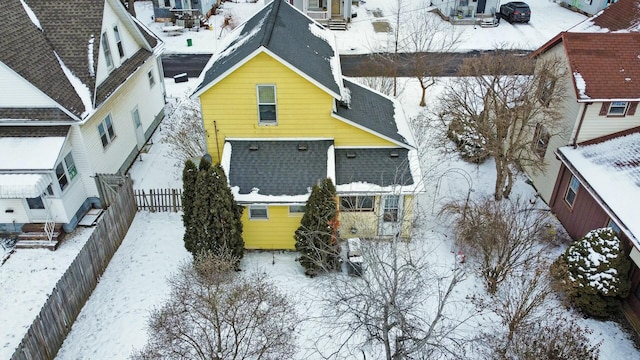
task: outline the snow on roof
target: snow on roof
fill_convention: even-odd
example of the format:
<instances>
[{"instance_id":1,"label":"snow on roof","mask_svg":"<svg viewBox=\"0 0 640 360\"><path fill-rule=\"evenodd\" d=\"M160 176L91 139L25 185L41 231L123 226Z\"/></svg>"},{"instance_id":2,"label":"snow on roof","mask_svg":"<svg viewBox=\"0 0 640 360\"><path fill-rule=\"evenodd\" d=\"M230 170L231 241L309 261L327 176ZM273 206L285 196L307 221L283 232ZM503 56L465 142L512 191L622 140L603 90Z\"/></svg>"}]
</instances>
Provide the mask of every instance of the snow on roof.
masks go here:
<instances>
[{"instance_id":1,"label":"snow on roof","mask_svg":"<svg viewBox=\"0 0 640 360\"><path fill-rule=\"evenodd\" d=\"M0 156L0 170L53 170L65 140L65 137L0 137L0 154L20 154L20 156Z\"/></svg>"},{"instance_id":2,"label":"snow on roof","mask_svg":"<svg viewBox=\"0 0 640 360\"><path fill-rule=\"evenodd\" d=\"M80 98L85 108L85 110L81 116L84 118L93 109L92 94L88 86L81 81L66 65L62 60L58 54L54 50L54 53L65 75L73 87Z\"/></svg>"},{"instance_id":3,"label":"snow on roof","mask_svg":"<svg viewBox=\"0 0 640 360\"><path fill-rule=\"evenodd\" d=\"M586 83L584 79L580 73L576 71L576 72L573 73L576 89L580 98L583 99L588 99L589 97L586 93Z\"/></svg>"},{"instance_id":4,"label":"snow on roof","mask_svg":"<svg viewBox=\"0 0 640 360\"><path fill-rule=\"evenodd\" d=\"M94 49L94 44L95 38L93 34L92 34L88 42L88 50L87 54L88 62L88 67L90 76L94 77L95 76L94 63L93 55Z\"/></svg>"},{"instance_id":5,"label":"snow on roof","mask_svg":"<svg viewBox=\"0 0 640 360\"><path fill-rule=\"evenodd\" d=\"M43 31L42 27L39 20L33 11L29 6L29 5L24 2L24 0L20 0L22 5L30 19L34 24L37 27L42 31Z\"/></svg>"},{"instance_id":6,"label":"snow on roof","mask_svg":"<svg viewBox=\"0 0 640 360\"><path fill-rule=\"evenodd\" d=\"M44 174L0 174L0 199L13 199L32 198L40 196L45 190L51 182L50 177Z\"/></svg>"},{"instance_id":7,"label":"snow on roof","mask_svg":"<svg viewBox=\"0 0 640 360\"><path fill-rule=\"evenodd\" d=\"M637 208L640 203L640 133L635 133L592 145L580 146L576 148L569 146L562 147L558 150L583 178L598 196L609 208L622 223L621 228L630 230L628 235L635 240L636 245L640 247L640 223L637 219Z\"/></svg>"},{"instance_id":8,"label":"snow on roof","mask_svg":"<svg viewBox=\"0 0 640 360\"><path fill-rule=\"evenodd\" d=\"M322 39L329 44L330 47L334 50L333 55L328 60L334 80L340 89L342 101L348 103L350 94L346 93L342 80L342 73L340 59L338 55L336 41L335 37L332 32L314 21L308 25L310 31L313 35Z\"/></svg>"}]
</instances>

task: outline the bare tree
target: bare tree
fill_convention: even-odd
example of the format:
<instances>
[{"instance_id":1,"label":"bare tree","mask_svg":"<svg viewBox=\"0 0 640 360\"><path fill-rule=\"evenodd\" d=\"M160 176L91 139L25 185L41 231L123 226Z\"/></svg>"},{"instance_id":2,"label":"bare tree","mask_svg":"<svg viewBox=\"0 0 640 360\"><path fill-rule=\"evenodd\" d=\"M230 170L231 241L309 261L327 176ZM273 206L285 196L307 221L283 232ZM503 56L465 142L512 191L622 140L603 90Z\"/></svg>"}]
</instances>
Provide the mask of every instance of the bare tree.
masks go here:
<instances>
[{"instance_id":1,"label":"bare tree","mask_svg":"<svg viewBox=\"0 0 640 360\"><path fill-rule=\"evenodd\" d=\"M540 129L544 129L547 137L560 132L562 113L561 105L566 93L566 87L562 86L566 79L565 63L559 58L538 59L536 64L529 58L500 51L493 55L484 55L466 60L461 67L460 76L451 81L440 96L438 115L444 125L465 130L461 137L462 146L466 142L465 138L476 139L484 151L477 153L483 156L488 155L494 158L497 175L494 196L497 201L509 196L512 189L515 173L524 166L533 173L542 171L545 166L544 159L537 151Z\"/></svg>"},{"instance_id":2,"label":"bare tree","mask_svg":"<svg viewBox=\"0 0 640 360\"><path fill-rule=\"evenodd\" d=\"M391 241L368 241L363 244L364 269L360 277L337 276L327 279L324 295L325 314L330 321L329 335L348 334L334 354L327 354L319 349L324 357L336 356L343 348L354 346L364 352L369 347L371 352L384 355L386 360L412 358L418 359L455 358L461 355L459 345L465 341L456 330L466 320L451 315L454 298L454 290L466 276L459 268L449 269L439 275L425 260L425 253L395 238Z\"/></svg>"},{"instance_id":3,"label":"bare tree","mask_svg":"<svg viewBox=\"0 0 640 360\"><path fill-rule=\"evenodd\" d=\"M504 282L503 286L499 287L495 294L488 297L474 297L474 302L483 309L487 309L500 317L502 328L491 327L485 331L485 337L490 340L485 343L489 353L505 355L518 334L524 332L529 332L532 327L549 315L547 304L548 297L553 292L547 272L548 264L544 261L537 263L532 263L520 271L509 273Z\"/></svg>"},{"instance_id":4,"label":"bare tree","mask_svg":"<svg viewBox=\"0 0 640 360\"><path fill-rule=\"evenodd\" d=\"M438 76L442 74L455 55L452 51L456 48L460 41L461 32L435 14L427 11L413 11L409 17L404 29L407 34L404 39L403 50L412 54L407 69L411 76L417 79L421 88L421 93L419 105L422 107L426 106L426 95L427 89L436 84Z\"/></svg>"},{"instance_id":5,"label":"bare tree","mask_svg":"<svg viewBox=\"0 0 640 360\"><path fill-rule=\"evenodd\" d=\"M152 312L149 322L149 340L144 349L133 356L134 359L200 359L204 360L241 359L281 359L292 358L296 350L296 341L295 330L298 318L290 301L260 274L243 275L234 271L235 261L232 257L209 254L200 254L194 263L185 263L174 277L169 280L171 291L169 300L161 307Z\"/></svg>"},{"instance_id":6,"label":"bare tree","mask_svg":"<svg viewBox=\"0 0 640 360\"><path fill-rule=\"evenodd\" d=\"M199 103L195 100L184 98L177 102L175 106L163 121L164 131L164 135L161 141L170 145L180 161L181 164L188 160L201 157L206 151L205 133Z\"/></svg>"},{"instance_id":7,"label":"bare tree","mask_svg":"<svg viewBox=\"0 0 640 360\"><path fill-rule=\"evenodd\" d=\"M491 294L495 294L500 284L513 272L523 268L529 263L538 261L552 233L547 212L536 209L534 205L520 199L498 202L486 198L477 202L453 202L448 204L441 210L441 214L453 214L457 217L455 221L454 229L457 239L462 247L466 247L472 258L477 259L478 271L485 280L486 289Z\"/></svg>"}]
</instances>

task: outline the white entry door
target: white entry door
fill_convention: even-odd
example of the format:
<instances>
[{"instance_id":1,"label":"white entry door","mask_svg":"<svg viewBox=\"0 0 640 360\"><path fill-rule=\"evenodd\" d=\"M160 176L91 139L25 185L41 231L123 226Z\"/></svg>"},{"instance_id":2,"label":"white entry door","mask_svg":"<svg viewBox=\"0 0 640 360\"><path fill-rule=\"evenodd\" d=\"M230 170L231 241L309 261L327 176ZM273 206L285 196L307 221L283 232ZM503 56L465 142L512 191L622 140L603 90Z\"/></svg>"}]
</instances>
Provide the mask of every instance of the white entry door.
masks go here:
<instances>
[{"instance_id":1,"label":"white entry door","mask_svg":"<svg viewBox=\"0 0 640 360\"><path fill-rule=\"evenodd\" d=\"M402 196L398 195L382 195L380 201L379 228L377 233L381 236L393 236L400 232L401 232L402 212Z\"/></svg>"},{"instance_id":2,"label":"white entry door","mask_svg":"<svg viewBox=\"0 0 640 360\"><path fill-rule=\"evenodd\" d=\"M48 213L45 202L42 195L38 197L25 199L29 210L29 218L31 222L42 222L48 220Z\"/></svg>"},{"instance_id":3,"label":"white entry door","mask_svg":"<svg viewBox=\"0 0 640 360\"><path fill-rule=\"evenodd\" d=\"M141 150L145 143L144 132L141 122L138 109L136 107L132 112L132 116L134 124L135 131L137 142L138 150Z\"/></svg>"}]
</instances>

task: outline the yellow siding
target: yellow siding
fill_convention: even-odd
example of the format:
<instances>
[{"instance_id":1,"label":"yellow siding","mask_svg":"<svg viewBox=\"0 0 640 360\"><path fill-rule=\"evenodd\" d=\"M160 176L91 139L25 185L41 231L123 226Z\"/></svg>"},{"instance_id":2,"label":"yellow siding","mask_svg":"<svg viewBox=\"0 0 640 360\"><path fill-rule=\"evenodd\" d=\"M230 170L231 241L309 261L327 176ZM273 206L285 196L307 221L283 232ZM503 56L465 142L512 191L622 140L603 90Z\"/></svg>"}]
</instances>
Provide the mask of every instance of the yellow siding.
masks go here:
<instances>
[{"instance_id":1,"label":"yellow siding","mask_svg":"<svg viewBox=\"0 0 640 360\"><path fill-rule=\"evenodd\" d=\"M401 238L410 238L412 234L413 217L414 201L414 195L405 195L403 200L402 219L402 223Z\"/></svg>"},{"instance_id":2,"label":"yellow siding","mask_svg":"<svg viewBox=\"0 0 640 360\"><path fill-rule=\"evenodd\" d=\"M272 249L295 250L295 244L294 235L295 231L300 225L302 214L289 214L289 206L268 206L268 220L249 220L248 209L243 212L242 222L243 224L243 237L246 249Z\"/></svg>"},{"instance_id":3,"label":"yellow siding","mask_svg":"<svg viewBox=\"0 0 640 360\"><path fill-rule=\"evenodd\" d=\"M378 229L380 217L380 196L376 196L373 211L341 211L339 216L340 222L340 234L342 238L356 237L365 238L374 238L378 236ZM403 201L403 208L400 210L402 218L401 231L401 238L411 238L413 219L414 195L405 195Z\"/></svg>"},{"instance_id":4,"label":"yellow siding","mask_svg":"<svg viewBox=\"0 0 640 360\"><path fill-rule=\"evenodd\" d=\"M207 134L208 151L213 155L221 151L225 138L257 138L300 137L333 138L336 146L393 146L393 143L331 117L333 106L333 97L268 55L263 53L252 59L200 96L205 129ZM278 126L258 126L258 118L256 84L276 84L277 114ZM216 144L216 128L218 136Z\"/></svg>"}]
</instances>

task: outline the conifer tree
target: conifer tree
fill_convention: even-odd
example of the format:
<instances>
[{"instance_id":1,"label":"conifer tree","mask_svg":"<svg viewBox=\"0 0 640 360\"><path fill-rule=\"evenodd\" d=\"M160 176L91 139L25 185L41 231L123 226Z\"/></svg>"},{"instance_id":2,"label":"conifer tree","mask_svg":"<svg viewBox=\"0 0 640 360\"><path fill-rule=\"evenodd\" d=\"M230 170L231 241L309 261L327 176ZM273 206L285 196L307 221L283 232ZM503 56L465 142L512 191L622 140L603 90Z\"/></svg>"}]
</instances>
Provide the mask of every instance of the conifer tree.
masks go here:
<instances>
[{"instance_id":1,"label":"conifer tree","mask_svg":"<svg viewBox=\"0 0 640 360\"><path fill-rule=\"evenodd\" d=\"M336 205L336 191L331 179L325 179L319 185L315 185L307 202L305 211L300 226L296 231L294 237L296 241L295 246L300 255L299 261L306 270L307 275L313 276L322 271L330 271L339 269L339 246L337 241L338 213Z\"/></svg>"},{"instance_id":2,"label":"conifer tree","mask_svg":"<svg viewBox=\"0 0 640 360\"><path fill-rule=\"evenodd\" d=\"M604 317L611 315L617 310L621 300L628 296L630 289L629 271L631 264L623 244L611 228L602 228L591 231L582 238L569 246L559 260L565 264L567 271L567 276L564 280L569 287L569 294L573 302L585 312L591 316Z\"/></svg>"},{"instance_id":3,"label":"conifer tree","mask_svg":"<svg viewBox=\"0 0 640 360\"><path fill-rule=\"evenodd\" d=\"M238 261L243 255L244 243L242 237L242 225L241 221L242 209L235 201L230 189L227 184L226 177L223 170L219 165L212 166L203 165L198 173L196 184L196 192L193 215L193 224L195 231L194 245L191 251L194 255L206 250L212 251L217 254L229 253Z\"/></svg>"},{"instance_id":4,"label":"conifer tree","mask_svg":"<svg viewBox=\"0 0 640 360\"><path fill-rule=\"evenodd\" d=\"M183 184L182 202L183 212L183 222L185 229L184 237L185 247L188 251L193 252L193 248L195 239L195 234L193 224L193 217L195 196L196 182L198 171L197 167L191 160L187 160L184 167L182 176Z\"/></svg>"}]
</instances>

